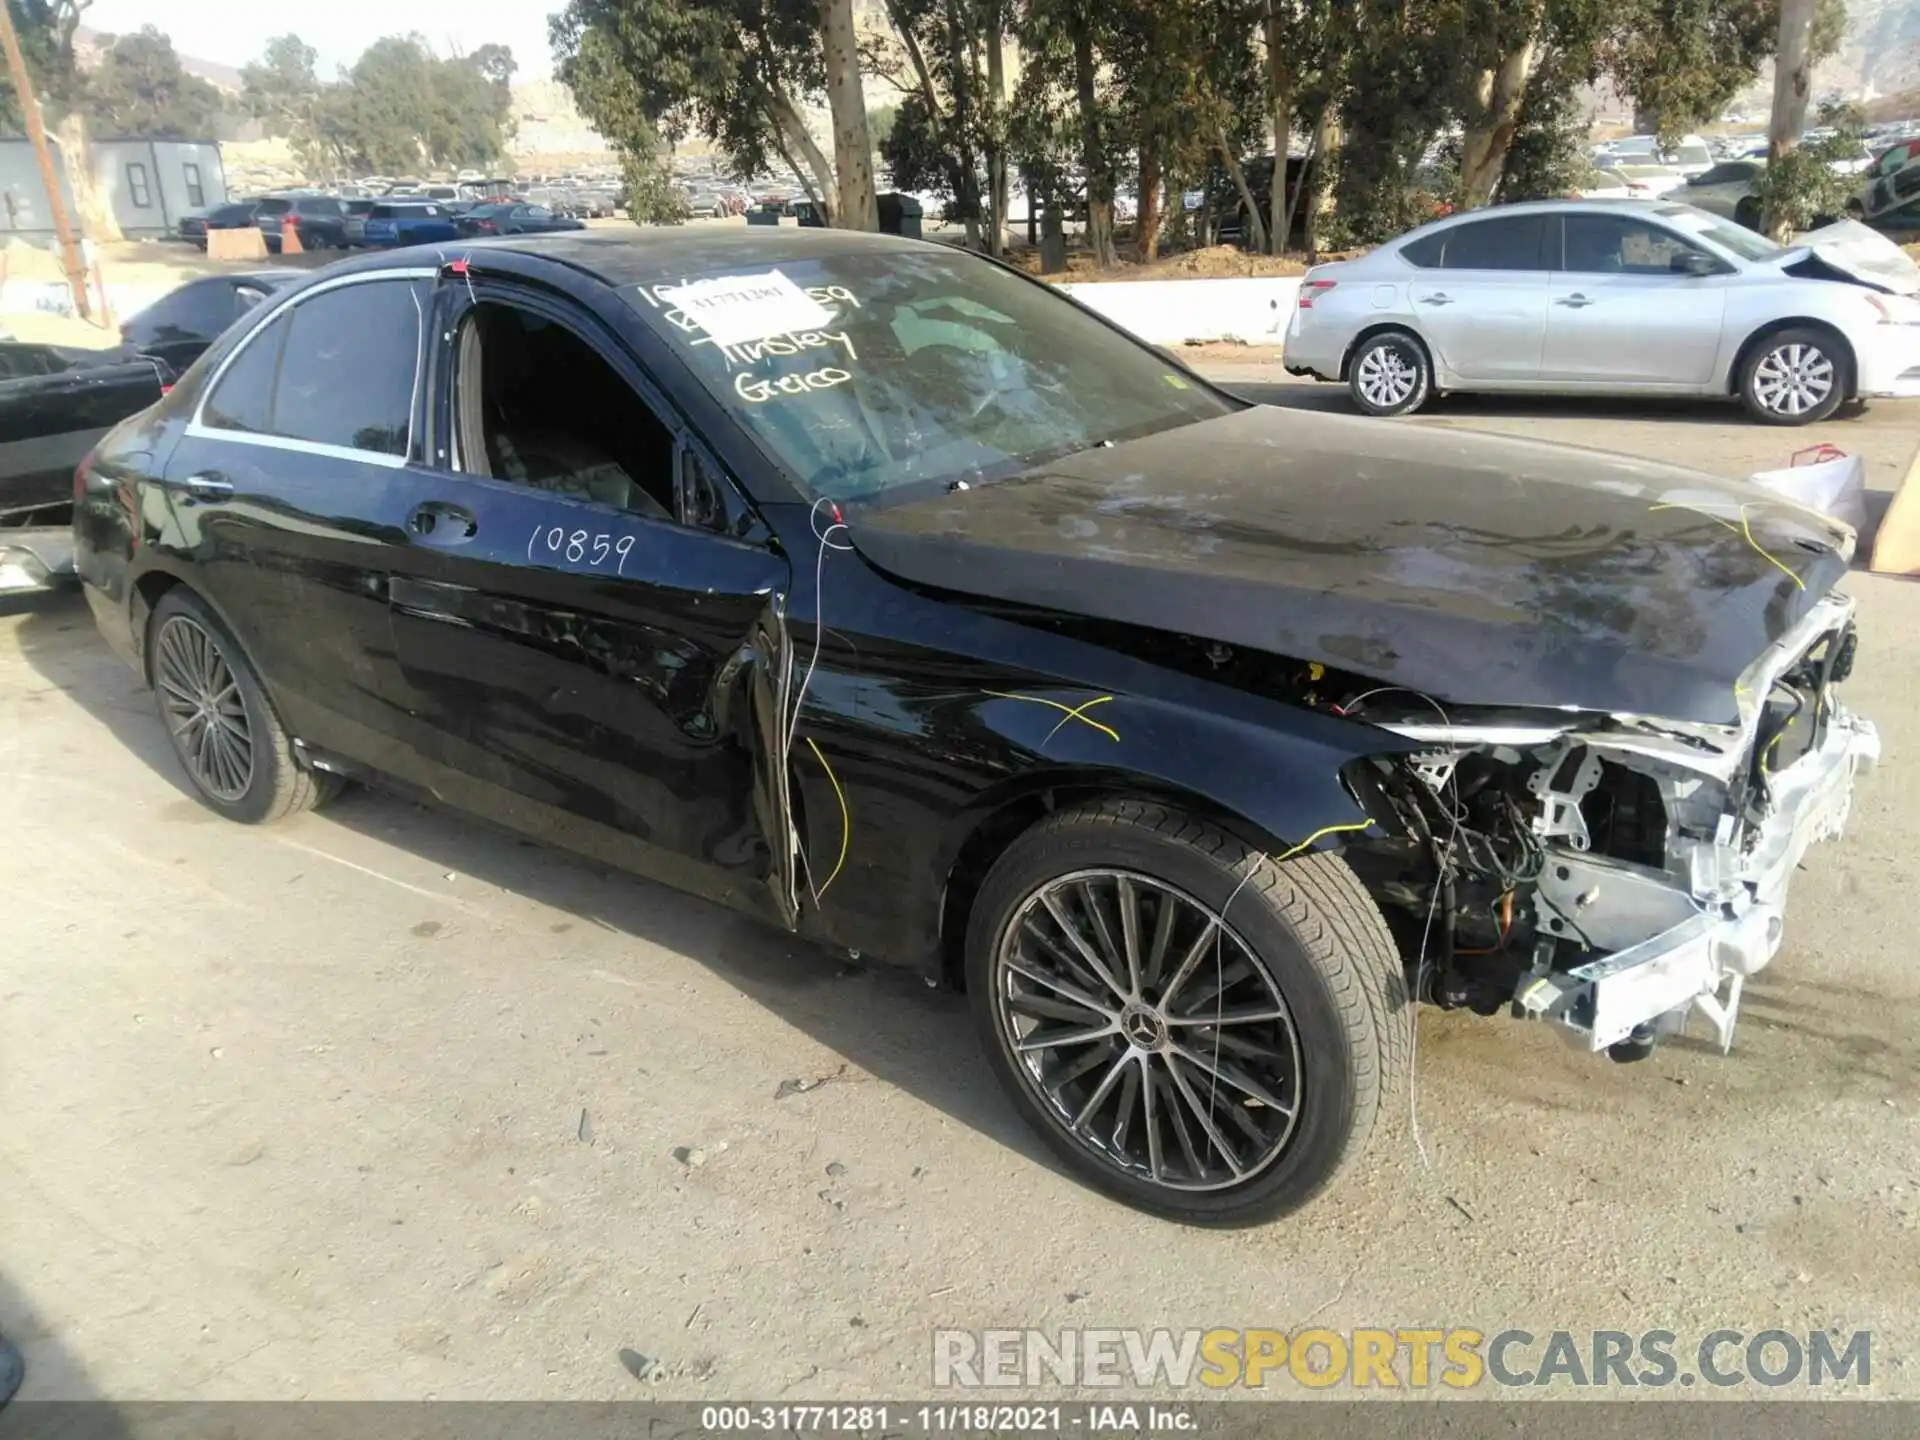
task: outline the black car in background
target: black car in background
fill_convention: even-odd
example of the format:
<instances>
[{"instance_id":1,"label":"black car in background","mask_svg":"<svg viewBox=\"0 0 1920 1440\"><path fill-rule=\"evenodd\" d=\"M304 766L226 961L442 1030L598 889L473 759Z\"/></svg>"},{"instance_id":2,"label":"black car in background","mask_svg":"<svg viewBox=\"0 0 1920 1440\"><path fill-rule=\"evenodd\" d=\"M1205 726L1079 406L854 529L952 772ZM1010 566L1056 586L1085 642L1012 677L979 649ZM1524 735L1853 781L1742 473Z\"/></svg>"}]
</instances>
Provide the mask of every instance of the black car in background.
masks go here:
<instances>
[{"instance_id":1,"label":"black car in background","mask_svg":"<svg viewBox=\"0 0 1920 1440\"><path fill-rule=\"evenodd\" d=\"M177 373L162 360L121 349L94 350L17 342L0 342L0 530L65 523L72 500L74 469L111 426L158 400Z\"/></svg>"},{"instance_id":2,"label":"black car in background","mask_svg":"<svg viewBox=\"0 0 1920 1440\"><path fill-rule=\"evenodd\" d=\"M1356 1157L1408 1071L1411 998L1565 1027L1592 1050L1636 1059L1700 1001L1726 1043L1744 977L1773 958L1786 883L1810 842L1836 833L1875 738L1836 693L1854 663L1848 529L1747 485L1587 450L1246 404L1042 283L961 249L847 230L757 227L513 237L348 259L256 306L165 399L112 431L75 475L75 560L102 634L155 687L157 712L197 796L234 821L279 820L362 776L693 891L824 945L903 964L965 990L990 1068L1071 1170L1122 1201L1191 1223L1248 1224L1300 1207ZM1622 1135L1662 1180L1662 1136Z\"/></svg>"},{"instance_id":3,"label":"black car in background","mask_svg":"<svg viewBox=\"0 0 1920 1440\"><path fill-rule=\"evenodd\" d=\"M205 249L209 230L249 228L254 225L258 202L253 199L229 202L182 216L178 228L180 238Z\"/></svg>"},{"instance_id":4,"label":"black car in background","mask_svg":"<svg viewBox=\"0 0 1920 1440\"><path fill-rule=\"evenodd\" d=\"M545 206L525 203L490 203L479 204L456 218L456 225L461 236L479 236L533 234L583 230L587 228L582 220L555 214Z\"/></svg>"},{"instance_id":5,"label":"black car in background","mask_svg":"<svg viewBox=\"0 0 1920 1440\"><path fill-rule=\"evenodd\" d=\"M215 339L244 314L280 288L304 278L307 272L289 268L260 270L203 277L183 284L150 306L127 319L120 328L123 344L134 352L160 359L173 373L183 373Z\"/></svg>"},{"instance_id":6,"label":"black car in background","mask_svg":"<svg viewBox=\"0 0 1920 1440\"><path fill-rule=\"evenodd\" d=\"M254 222L260 228L268 250L274 254L280 251L286 224L293 223L303 249L316 250L347 247L347 211L343 201L332 195L267 195L254 202Z\"/></svg>"}]
</instances>

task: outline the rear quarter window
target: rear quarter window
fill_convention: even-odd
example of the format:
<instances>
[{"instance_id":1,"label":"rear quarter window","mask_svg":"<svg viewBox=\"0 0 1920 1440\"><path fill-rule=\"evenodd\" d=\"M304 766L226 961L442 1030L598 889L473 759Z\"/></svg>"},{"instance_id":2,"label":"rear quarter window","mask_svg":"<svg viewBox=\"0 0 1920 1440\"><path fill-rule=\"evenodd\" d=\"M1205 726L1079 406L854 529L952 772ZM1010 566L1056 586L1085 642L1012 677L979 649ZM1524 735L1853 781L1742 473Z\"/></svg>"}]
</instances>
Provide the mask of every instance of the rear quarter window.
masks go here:
<instances>
[{"instance_id":1,"label":"rear quarter window","mask_svg":"<svg viewBox=\"0 0 1920 1440\"><path fill-rule=\"evenodd\" d=\"M381 279L343 286L292 305L270 318L223 374L203 409L203 423L212 428L242 431L390 456L404 456L409 446L426 286L410 279Z\"/></svg>"}]
</instances>

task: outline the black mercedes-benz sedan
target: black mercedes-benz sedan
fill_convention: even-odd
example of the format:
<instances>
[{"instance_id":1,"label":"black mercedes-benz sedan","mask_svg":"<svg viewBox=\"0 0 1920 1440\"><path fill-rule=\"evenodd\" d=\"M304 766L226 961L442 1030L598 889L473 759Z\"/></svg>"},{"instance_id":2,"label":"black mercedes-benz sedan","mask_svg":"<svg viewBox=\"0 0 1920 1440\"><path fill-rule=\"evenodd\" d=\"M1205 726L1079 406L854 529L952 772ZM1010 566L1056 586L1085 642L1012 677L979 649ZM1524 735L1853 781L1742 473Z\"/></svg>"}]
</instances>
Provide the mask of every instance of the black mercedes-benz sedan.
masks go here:
<instances>
[{"instance_id":1,"label":"black mercedes-benz sedan","mask_svg":"<svg viewBox=\"0 0 1920 1440\"><path fill-rule=\"evenodd\" d=\"M1787 883L1811 843L1837 834L1876 737L1837 697L1858 648L1842 577L1852 532L1744 483L1523 441L1247 405L1039 282L955 248L832 230L759 228L484 239L345 261L264 299L153 408L113 429L75 476L77 561L101 630L149 681L178 758L205 804L237 821L268 822L323 801L348 777L397 787L741 908L818 942L913 966L967 991L988 1061L1017 1105L1080 1176L1124 1201L1191 1223L1248 1224L1301 1206L1358 1154L1409 1063L1411 999L1568 1028L1594 1051L1633 1060L1693 1020L1730 1042L1744 980L1778 951Z\"/></svg>"}]
</instances>

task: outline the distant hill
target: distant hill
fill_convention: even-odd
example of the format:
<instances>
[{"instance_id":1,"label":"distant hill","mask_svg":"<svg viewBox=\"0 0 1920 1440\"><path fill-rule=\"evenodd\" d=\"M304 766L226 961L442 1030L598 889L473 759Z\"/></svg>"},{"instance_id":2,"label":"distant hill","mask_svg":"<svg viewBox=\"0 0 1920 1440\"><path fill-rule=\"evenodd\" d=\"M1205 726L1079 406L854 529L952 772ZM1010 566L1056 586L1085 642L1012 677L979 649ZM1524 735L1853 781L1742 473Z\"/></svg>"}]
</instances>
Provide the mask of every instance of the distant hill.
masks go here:
<instances>
[{"instance_id":1,"label":"distant hill","mask_svg":"<svg viewBox=\"0 0 1920 1440\"><path fill-rule=\"evenodd\" d=\"M189 73L206 80L224 93L238 95L242 89L240 69L180 53L181 66ZM75 31L75 51L77 60L83 69L92 69L113 35L82 25Z\"/></svg>"}]
</instances>

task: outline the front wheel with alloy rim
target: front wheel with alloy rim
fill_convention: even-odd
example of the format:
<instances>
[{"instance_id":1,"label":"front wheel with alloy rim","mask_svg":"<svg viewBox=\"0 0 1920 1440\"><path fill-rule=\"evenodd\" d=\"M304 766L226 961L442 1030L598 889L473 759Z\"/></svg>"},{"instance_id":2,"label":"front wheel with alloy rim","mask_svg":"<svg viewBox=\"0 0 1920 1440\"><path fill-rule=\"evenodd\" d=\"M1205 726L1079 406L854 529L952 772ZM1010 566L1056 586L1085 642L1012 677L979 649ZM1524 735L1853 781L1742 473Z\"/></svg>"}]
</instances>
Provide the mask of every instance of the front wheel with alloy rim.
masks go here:
<instances>
[{"instance_id":1,"label":"front wheel with alloy rim","mask_svg":"<svg viewBox=\"0 0 1920 1440\"><path fill-rule=\"evenodd\" d=\"M1764 423L1789 426L1803 425L1828 418L1846 400L1851 382L1850 360L1836 339L1828 332L1808 327L1792 327L1778 331L1754 345L1744 361L1740 377L1740 394L1749 413Z\"/></svg>"},{"instance_id":2,"label":"front wheel with alloy rim","mask_svg":"<svg viewBox=\"0 0 1920 1440\"><path fill-rule=\"evenodd\" d=\"M1348 368L1349 391L1357 407L1371 415L1388 417L1414 412L1428 400L1432 382L1430 362L1424 345L1411 333L1392 329L1369 337L1355 350Z\"/></svg>"},{"instance_id":3,"label":"front wheel with alloy rim","mask_svg":"<svg viewBox=\"0 0 1920 1440\"><path fill-rule=\"evenodd\" d=\"M1403 1066L1409 1020L1403 968L1379 911L1347 865L1335 856L1315 853L1281 865L1204 821L1154 803L1123 801L1057 812L1018 837L989 872L973 908L966 940L969 999L993 1070L1017 1106L1079 1178L1127 1204L1180 1222L1220 1226L1258 1224L1305 1205L1360 1154Z\"/></svg>"},{"instance_id":4,"label":"front wheel with alloy rim","mask_svg":"<svg viewBox=\"0 0 1920 1440\"><path fill-rule=\"evenodd\" d=\"M231 635L199 598L182 587L168 591L154 608L148 633L150 674L160 717L196 796L214 811L242 823L266 823L314 806L338 790L338 779L303 768L255 672Z\"/></svg>"}]
</instances>

